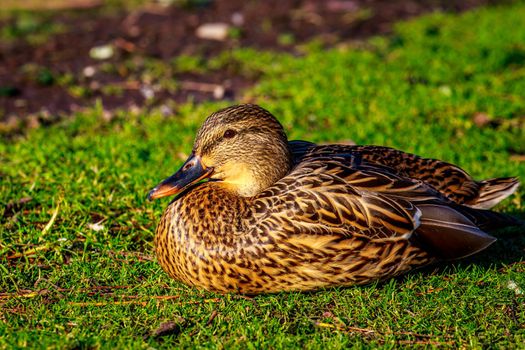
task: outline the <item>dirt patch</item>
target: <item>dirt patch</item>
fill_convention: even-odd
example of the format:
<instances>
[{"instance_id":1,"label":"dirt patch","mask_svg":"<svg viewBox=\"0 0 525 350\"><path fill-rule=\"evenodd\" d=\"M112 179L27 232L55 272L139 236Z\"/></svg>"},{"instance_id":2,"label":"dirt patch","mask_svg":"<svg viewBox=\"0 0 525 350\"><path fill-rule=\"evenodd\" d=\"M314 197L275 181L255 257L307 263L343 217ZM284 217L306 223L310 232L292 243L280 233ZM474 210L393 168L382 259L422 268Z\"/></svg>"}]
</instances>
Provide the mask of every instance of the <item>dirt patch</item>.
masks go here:
<instances>
[{"instance_id":1,"label":"dirt patch","mask_svg":"<svg viewBox=\"0 0 525 350\"><path fill-rule=\"evenodd\" d=\"M502 1L478 0L455 1L443 0L331 0L323 1L299 0L245 1L241 0L221 1L193 1L201 6L149 6L133 11L116 10L110 11L102 6L44 14L43 18L36 17L34 28L61 28L36 44L21 29L20 18L16 16L0 21L0 31L21 34L13 39L0 41L0 121L4 130L49 123L67 114L100 100L106 109L121 107L167 105L169 111L178 103L192 100L196 102L213 99L236 99L242 89L253 84L255 78L236 75L225 69L206 70L202 72L181 71L173 67L172 59L180 55L197 56L205 60L226 50L241 46L294 52L299 44L316 38L328 46L343 41L366 38L371 35L388 33L396 21L433 11L459 12L481 5L497 3ZM218 23L227 24L226 35L220 40L197 38L197 29L205 23ZM146 61L166 63L160 71L152 75Z\"/></svg>"}]
</instances>

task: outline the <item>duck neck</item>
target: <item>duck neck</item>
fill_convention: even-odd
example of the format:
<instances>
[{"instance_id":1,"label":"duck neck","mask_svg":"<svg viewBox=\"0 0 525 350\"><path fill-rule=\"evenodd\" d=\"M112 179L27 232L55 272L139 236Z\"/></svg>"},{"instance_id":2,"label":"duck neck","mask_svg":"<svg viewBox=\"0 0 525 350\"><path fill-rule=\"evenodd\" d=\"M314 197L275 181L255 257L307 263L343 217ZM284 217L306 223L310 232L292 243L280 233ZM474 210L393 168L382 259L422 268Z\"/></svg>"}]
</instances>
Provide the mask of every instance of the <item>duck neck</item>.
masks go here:
<instances>
[{"instance_id":1,"label":"duck neck","mask_svg":"<svg viewBox=\"0 0 525 350\"><path fill-rule=\"evenodd\" d=\"M223 181L223 186L239 196L244 197L253 197L272 185L288 174L291 169L291 154L287 146L277 154L265 152L259 156L255 155L251 158L243 162L238 162L232 165L228 172L229 174L228 178Z\"/></svg>"}]
</instances>

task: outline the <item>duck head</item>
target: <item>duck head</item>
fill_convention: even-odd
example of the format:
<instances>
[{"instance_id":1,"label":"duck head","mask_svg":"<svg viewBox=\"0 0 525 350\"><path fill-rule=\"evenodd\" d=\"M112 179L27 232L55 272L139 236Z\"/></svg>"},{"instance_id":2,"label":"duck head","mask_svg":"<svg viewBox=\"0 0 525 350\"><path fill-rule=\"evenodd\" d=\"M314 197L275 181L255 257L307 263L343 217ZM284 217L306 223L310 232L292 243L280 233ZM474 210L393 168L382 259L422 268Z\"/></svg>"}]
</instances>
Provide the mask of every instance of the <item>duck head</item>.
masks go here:
<instances>
[{"instance_id":1,"label":"duck head","mask_svg":"<svg viewBox=\"0 0 525 350\"><path fill-rule=\"evenodd\" d=\"M257 105L246 104L225 108L209 116L199 130L196 137L191 155L177 172L163 181L149 192L148 199L154 199L179 193L189 186L202 180L207 179L221 182L227 188L240 196L249 197L256 195L286 175L291 167L291 156L286 135L282 126L272 114Z\"/></svg>"}]
</instances>

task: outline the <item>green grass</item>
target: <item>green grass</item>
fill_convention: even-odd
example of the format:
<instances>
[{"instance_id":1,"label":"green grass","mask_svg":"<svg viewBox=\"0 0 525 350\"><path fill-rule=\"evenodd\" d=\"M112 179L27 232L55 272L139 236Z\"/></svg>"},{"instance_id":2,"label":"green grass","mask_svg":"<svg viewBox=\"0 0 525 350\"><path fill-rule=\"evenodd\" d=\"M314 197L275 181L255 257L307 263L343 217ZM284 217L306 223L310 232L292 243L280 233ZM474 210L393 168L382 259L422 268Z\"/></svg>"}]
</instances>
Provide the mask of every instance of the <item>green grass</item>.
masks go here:
<instances>
[{"instance_id":1,"label":"green grass","mask_svg":"<svg viewBox=\"0 0 525 350\"><path fill-rule=\"evenodd\" d=\"M291 293L258 296L251 300L199 291L170 280L153 259L153 231L168 200L147 203L145 194L161 179L176 170L190 150L195 131L206 116L226 103L181 104L176 115L166 118L157 109L149 113L117 111L112 118L106 118L100 105L51 127L33 130L18 138L3 138L0 147L0 200L3 207L28 196L33 199L12 209L4 209L0 230L0 348L145 348L196 347L254 349L302 347L309 348L396 348L400 346L483 348L525 348L525 296L508 283L525 290L524 258L525 234L520 228L498 233L499 241L482 254L462 262L420 270L385 283L305 294ZM331 143L351 139L361 144L382 144L459 164L478 178L515 175L525 180L525 166L519 155L525 153L525 25L525 4L485 9L457 16L437 14L399 25L391 38L374 38L363 45L348 45L326 51L313 44L304 46L304 57L240 49L212 60L209 65L227 65L238 74L264 74L260 83L245 95L272 111L283 122L291 137ZM524 217L525 191L521 190L496 209ZM153 331L166 321L176 322L171 334L154 338ZM472 117L481 112L495 123L478 127ZM194 66L195 62L187 58L178 64ZM161 299L157 296L175 296L175 299Z\"/></svg>"}]
</instances>

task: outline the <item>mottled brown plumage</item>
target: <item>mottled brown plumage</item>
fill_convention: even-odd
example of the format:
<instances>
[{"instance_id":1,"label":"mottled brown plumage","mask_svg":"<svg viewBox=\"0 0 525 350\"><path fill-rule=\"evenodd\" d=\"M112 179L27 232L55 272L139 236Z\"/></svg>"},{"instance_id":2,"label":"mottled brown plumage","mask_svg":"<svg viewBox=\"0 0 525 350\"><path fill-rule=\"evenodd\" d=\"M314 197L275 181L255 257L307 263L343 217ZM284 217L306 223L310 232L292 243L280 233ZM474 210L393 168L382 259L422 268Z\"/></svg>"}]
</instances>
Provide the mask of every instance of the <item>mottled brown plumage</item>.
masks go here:
<instances>
[{"instance_id":1,"label":"mottled brown plumage","mask_svg":"<svg viewBox=\"0 0 525 350\"><path fill-rule=\"evenodd\" d=\"M159 263L170 276L187 284L214 291L246 293L250 294L288 290L310 290L331 286L361 284L390 277L442 259L457 259L481 251L496 240L481 230L518 223L513 218L484 209L490 207L514 192L518 185L516 178L495 179L477 182L461 169L445 162L423 158L386 147L335 145L318 146L304 141L288 141L281 125L269 112L255 105L241 105L227 108L211 115L198 132L190 158L177 173L164 181L150 192L150 199L178 193L166 210L157 228L155 244Z\"/></svg>"}]
</instances>

